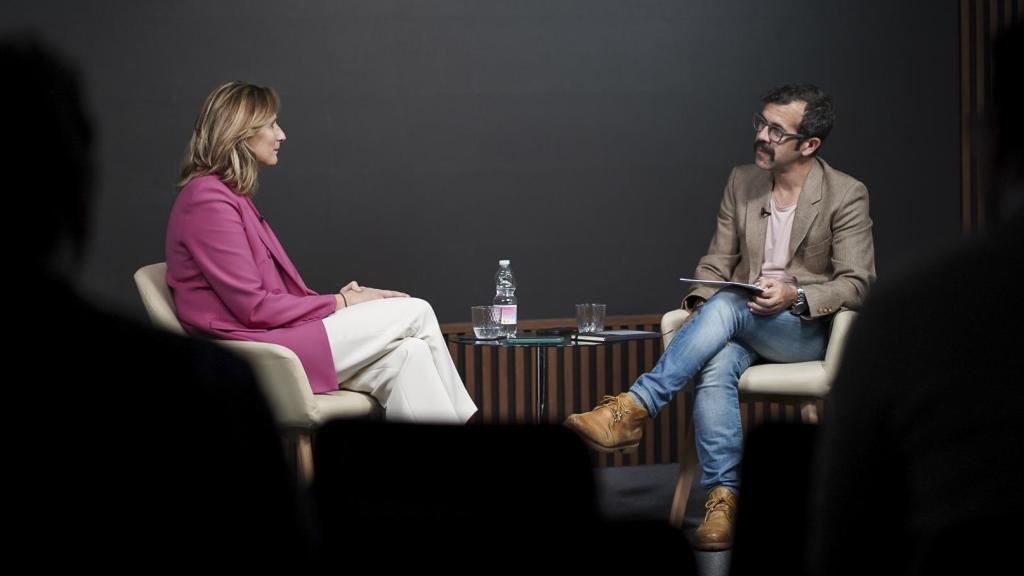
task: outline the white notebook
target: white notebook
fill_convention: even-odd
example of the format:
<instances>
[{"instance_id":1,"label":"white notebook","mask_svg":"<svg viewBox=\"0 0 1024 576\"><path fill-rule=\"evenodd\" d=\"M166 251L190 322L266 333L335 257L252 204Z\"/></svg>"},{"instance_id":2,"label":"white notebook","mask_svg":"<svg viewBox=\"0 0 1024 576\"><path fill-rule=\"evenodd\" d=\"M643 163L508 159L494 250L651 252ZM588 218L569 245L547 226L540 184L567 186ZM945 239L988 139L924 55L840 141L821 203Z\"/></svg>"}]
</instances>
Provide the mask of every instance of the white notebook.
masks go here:
<instances>
[{"instance_id":1,"label":"white notebook","mask_svg":"<svg viewBox=\"0 0 1024 576\"><path fill-rule=\"evenodd\" d=\"M710 280L705 280L686 278L680 278L680 281L688 283L698 283L721 287L732 286L738 287L749 291L756 294L761 294L764 289L757 285L737 282Z\"/></svg>"}]
</instances>

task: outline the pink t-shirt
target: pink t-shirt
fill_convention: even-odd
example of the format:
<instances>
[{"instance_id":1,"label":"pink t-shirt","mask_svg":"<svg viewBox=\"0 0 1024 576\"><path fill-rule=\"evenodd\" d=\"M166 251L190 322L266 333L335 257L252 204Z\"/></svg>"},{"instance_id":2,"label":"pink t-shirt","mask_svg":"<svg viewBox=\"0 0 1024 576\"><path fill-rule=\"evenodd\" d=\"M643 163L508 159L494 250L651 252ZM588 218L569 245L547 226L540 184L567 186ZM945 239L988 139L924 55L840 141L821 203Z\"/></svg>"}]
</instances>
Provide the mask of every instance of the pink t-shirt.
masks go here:
<instances>
[{"instance_id":1,"label":"pink t-shirt","mask_svg":"<svg viewBox=\"0 0 1024 576\"><path fill-rule=\"evenodd\" d=\"M771 213L765 240L764 253L764 259L761 272L761 277L778 279L784 282L792 284L795 280L784 272L788 261L788 250L797 202L781 208L777 205L773 195L771 199L770 208Z\"/></svg>"}]
</instances>

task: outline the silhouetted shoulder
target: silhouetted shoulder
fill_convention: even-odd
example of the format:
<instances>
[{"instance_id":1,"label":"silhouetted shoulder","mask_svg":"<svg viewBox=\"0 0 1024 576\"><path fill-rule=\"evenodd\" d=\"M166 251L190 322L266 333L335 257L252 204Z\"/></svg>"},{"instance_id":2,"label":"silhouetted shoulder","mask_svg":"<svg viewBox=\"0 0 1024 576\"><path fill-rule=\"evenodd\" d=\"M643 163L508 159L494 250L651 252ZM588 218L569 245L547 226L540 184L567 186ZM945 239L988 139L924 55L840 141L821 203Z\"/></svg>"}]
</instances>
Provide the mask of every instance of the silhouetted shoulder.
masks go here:
<instances>
[{"instance_id":1,"label":"silhouetted shoulder","mask_svg":"<svg viewBox=\"0 0 1024 576\"><path fill-rule=\"evenodd\" d=\"M59 304L41 312L38 306L26 307L34 321L24 323L25 359L42 368L32 389L21 387L19 410L34 439L27 464L36 474L23 493L38 509L28 522L51 523L58 517L65 532L75 535L66 544L69 551L85 551L109 560L130 549L136 553L177 559L224 558L264 550L290 555L305 546L297 504L274 419L248 364L211 342L176 336L102 310L80 299L71 289L55 281L42 283L37 293L39 300Z\"/></svg>"},{"instance_id":2,"label":"silhouetted shoulder","mask_svg":"<svg viewBox=\"0 0 1024 576\"><path fill-rule=\"evenodd\" d=\"M863 573L862 545L869 538L876 558L890 558L892 570L954 565L1003 558L1012 548L1013 527L1024 509L1024 496L1018 485L1016 454L1024 440L1024 423L1019 414L1024 392L1018 381L1024 365L1015 333L1023 320L1019 285L1009 276L1021 267L1024 226L1020 212L1000 228L927 265L903 280L879 284L854 326L832 394L822 447L821 535L845 529L848 536L822 539L821 557L825 574ZM886 501L883 522L874 506ZM984 548L993 554L976 554Z\"/></svg>"}]
</instances>

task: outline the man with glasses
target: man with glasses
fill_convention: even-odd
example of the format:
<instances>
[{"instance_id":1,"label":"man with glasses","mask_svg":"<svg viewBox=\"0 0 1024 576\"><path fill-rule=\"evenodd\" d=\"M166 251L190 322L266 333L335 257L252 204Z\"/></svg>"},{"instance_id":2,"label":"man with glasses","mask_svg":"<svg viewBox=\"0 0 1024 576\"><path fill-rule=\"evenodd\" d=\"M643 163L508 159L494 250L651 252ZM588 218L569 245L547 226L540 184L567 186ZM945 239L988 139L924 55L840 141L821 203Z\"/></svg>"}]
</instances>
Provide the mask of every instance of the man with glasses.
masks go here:
<instances>
[{"instance_id":1,"label":"man with glasses","mask_svg":"<svg viewBox=\"0 0 1024 576\"><path fill-rule=\"evenodd\" d=\"M650 373L642 374L628 392L607 398L591 412L571 415L565 423L594 448L604 452L637 449L646 422L660 411L692 378L695 386L693 417L707 513L696 533L696 549L721 551L731 546L739 483L739 470L743 440L738 397L738 380L744 370L757 361L790 363L823 359L833 313L860 307L875 276L872 228L865 185L830 166L816 154L831 129L834 117L832 98L814 85L783 85L762 97L763 109L753 117L755 164L735 167L728 180L708 253L700 260L696 272L697 279L756 283L764 290L758 296L739 288L718 289L696 283L683 299L683 307L692 313Z\"/></svg>"}]
</instances>

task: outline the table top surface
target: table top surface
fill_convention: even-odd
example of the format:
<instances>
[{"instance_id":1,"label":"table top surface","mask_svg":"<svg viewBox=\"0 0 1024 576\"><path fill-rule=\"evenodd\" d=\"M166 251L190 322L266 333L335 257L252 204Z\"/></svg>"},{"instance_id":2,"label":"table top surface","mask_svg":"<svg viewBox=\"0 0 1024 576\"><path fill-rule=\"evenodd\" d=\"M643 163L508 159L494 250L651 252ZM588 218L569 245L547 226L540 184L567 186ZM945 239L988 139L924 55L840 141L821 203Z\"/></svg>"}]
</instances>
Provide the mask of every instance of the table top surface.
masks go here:
<instances>
[{"instance_id":1,"label":"table top surface","mask_svg":"<svg viewBox=\"0 0 1024 576\"><path fill-rule=\"evenodd\" d=\"M504 338L498 339L477 339L473 334L455 335L448 335L448 341L468 345L493 346L505 348L528 347L550 347L597 346L649 339L652 337L610 340L606 341L578 341L571 335L559 336L555 335L528 333L519 334L513 344ZM530 341L534 338L542 340Z\"/></svg>"}]
</instances>

